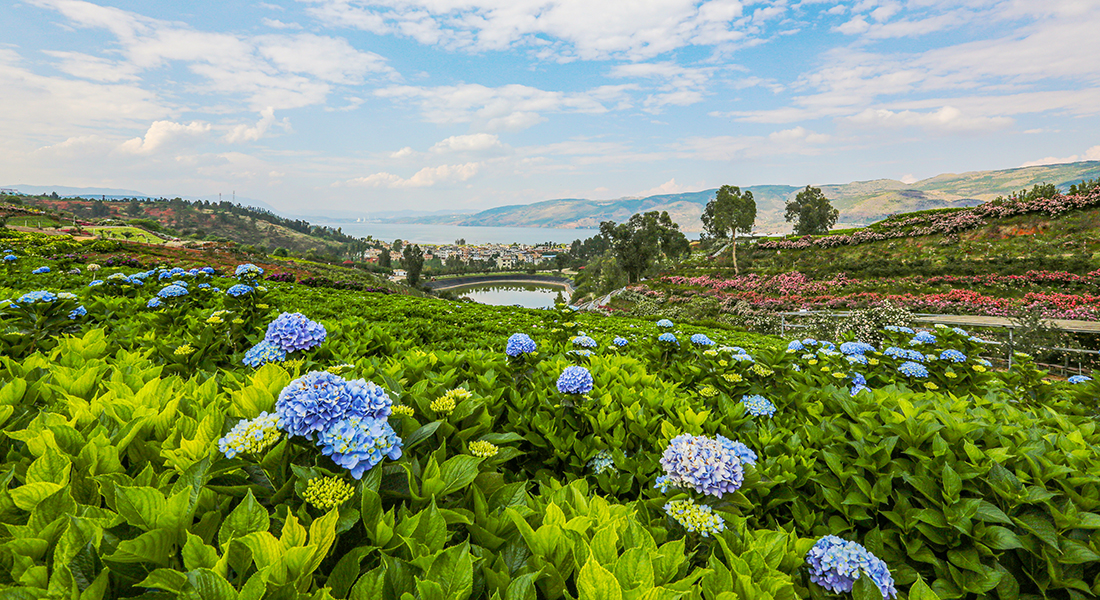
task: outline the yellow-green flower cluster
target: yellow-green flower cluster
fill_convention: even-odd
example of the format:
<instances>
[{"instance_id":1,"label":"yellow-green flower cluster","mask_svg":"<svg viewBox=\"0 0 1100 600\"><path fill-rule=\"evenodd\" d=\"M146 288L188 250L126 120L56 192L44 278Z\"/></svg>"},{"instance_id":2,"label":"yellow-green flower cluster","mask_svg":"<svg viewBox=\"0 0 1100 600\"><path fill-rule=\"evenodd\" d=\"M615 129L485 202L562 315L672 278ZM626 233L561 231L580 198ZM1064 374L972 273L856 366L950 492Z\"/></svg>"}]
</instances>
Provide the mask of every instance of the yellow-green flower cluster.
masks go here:
<instances>
[{"instance_id":1,"label":"yellow-green flower cluster","mask_svg":"<svg viewBox=\"0 0 1100 600\"><path fill-rule=\"evenodd\" d=\"M698 392L701 397L705 398L712 398L718 395L719 391L712 385L707 384L701 387Z\"/></svg>"},{"instance_id":2,"label":"yellow-green flower cluster","mask_svg":"<svg viewBox=\"0 0 1100 600\"><path fill-rule=\"evenodd\" d=\"M727 373L722 375L722 377L726 382L731 383L739 383L743 381L743 377L738 373Z\"/></svg>"},{"instance_id":3,"label":"yellow-green flower cluster","mask_svg":"<svg viewBox=\"0 0 1100 600\"><path fill-rule=\"evenodd\" d=\"M469 446L469 450L472 455L477 457L486 458L494 456L499 452L499 448L495 445L489 442L481 440L470 442Z\"/></svg>"},{"instance_id":4,"label":"yellow-green flower cluster","mask_svg":"<svg viewBox=\"0 0 1100 600\"><path fill-rule=\"evenodd\" d=\"M453 412L458 402L472 398L472 393L463 388L455 388L447 392L442 396L433 401L430 406L431 410L437 413L448 415Z\"/></svg>"},{"instance_id":5,"label":"yellow-green flower cluster","mask_svg":"<svg viewBox=\"0 0 1100 600\"><path fill-rule=\"evenodd\" d=\"M303 497L307 502L322 511L328 511L339 506L351 498L353 494L353 487L342 479L335 477L316 477L307 482Z\"/></svg>"},{"instance_id":6,"label":"yellow-green flower cluster","mask_svg":"<svg viewBox=\"0 0 1100 600\"><path fill-rule=\"evenodd\" d=\"M402 417L411 417L414 415L414 411L412 407L407 405L395 405L391 407L391 414L395 416Z\"/></svg>"},{"instance_id":7,"label":"yellow-green flower cluster","mask_svg":"<svg viewBox=\"0 0 1100 600\"><path fill-rule=\"evenodd\" d=\"M175 348L174 354L178 356L187 356L195 352L195 348L189 344L184 344Z\"/></svg>"},{"instance_id":8,"label":"yellow-green flower cluster","mask_svg":"<svg viewBox=\"0 0 1100 600\"><path fill-rule=\"evenodd\" d=\"M281 435L278 426L278 416L264 412L253 420L240 420L224 437L219 440L219 449L228 458L234 458L237 454L248 453L254 455L258 455L278 441Z\"/></svg>"},{"instance_id":9,"label":"yellow-green flower cluster","mask_svg":"<svg viewBox=\"0 0 1100 600\"><path fill-rule=\"evenodd\" d=\"M205 321L209 324L219 324L224 322L223 317L229 314L231 312L227 310L218 310L211 314L211 316Z\"/></svg>"},{"instance_id":10,"label":"yellow-green flower cluster","mask_svg":"<svg viewBox=\"0 0 1100 600\"><path fill-rule=\"evenodd\" d=\"M760 376L764 377L772 375L774 371L762 365L755 363L749 368L752 372Z\"/></svg>"},{"instance_id":11,"label":"yellow-green flower cluster","mask_svg":"<svg viewBox=\"0 0 1100 600\"><path fill-rule=\"evenodd\" d=\"M664 508L666 513L688 531L698 533L706 537L720 533L725 529L724 518L712 512L711 507L706 505L696 505L691 498L686 500L672 501L666 504Z\"/></svg>"},{"instance_id":12,"label":"yellow-green flower cluster","mask_svg":"<svg viewBox=\"0 0 1100 600\"><path fill-rule=\"evenodd\" d=\"M335 375L340 375L346 372L353 370L355 366L351 364L346 363L338 365L332 366L326 368L326 371Z\"/></svg>"},{"instance_id":13,"label":"yellow-green flower cluster","mask_svg":"<svg viewBox=\"0 0 1100 600\"><path fill-rule=\"evenodd\" d=\"M709 349L710 350L706 350L702 353L706 356L711 357L717 356L717 350Z\"/></svg>"}]
</instances>

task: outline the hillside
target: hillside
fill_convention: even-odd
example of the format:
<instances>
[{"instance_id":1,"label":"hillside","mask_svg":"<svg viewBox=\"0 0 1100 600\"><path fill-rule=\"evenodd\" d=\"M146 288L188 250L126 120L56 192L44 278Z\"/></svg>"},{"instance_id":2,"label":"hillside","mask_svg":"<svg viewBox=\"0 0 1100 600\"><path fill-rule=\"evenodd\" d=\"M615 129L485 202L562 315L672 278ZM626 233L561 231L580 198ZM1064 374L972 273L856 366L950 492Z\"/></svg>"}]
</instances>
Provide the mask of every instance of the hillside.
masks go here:
<instances>
[{"instance_id":1,"label":"hillside","mask_svg":"<svg viewBox=\"0 0 1100 600\"><path fill-rule=\"evenodd\" d=\"M335 229L313 226L308 222L283 218L266 211L232 204L228 202L216 203L176 199L164 201L131 202L125 201L96 201L79 198L56 198L49 196L2 196L0 200L43 210L59 215L59 220L70 224L74 218L87 223L109 220L133 222L149 230L161 230L169 236L194 241L207 240L228 241L273 251L281 247L290 252L303 254L311 252L336 257L347 255L358 247L358 240Z\"/></svg>"},{"instance_id":2,"label":"hillside","mask_svg":"<svg viewBox=\"0 0 1100 600\"><path fill-rule=\"evenodd\" d=\"M839 227L867 224L893 214L937 208L973 206L1039 183L1053 183L1062 189L1081 180L1100 176L1100 160L1074 163L940 175L909 184L889 178L840 184L817 184L841 212ZM611 200L557 199L530 204L498 207L470 215L448 215L391 219L394 223L425 223L482 226L581 228L597 227L602 220L625 221L632 214L645 211L667 211L685 232L701 232L700 215L707 202L714 196L716 189L693 192ZM783 218L784 206L802 188L788 185L760 185L743 188L753 192L758 206L758 230L773 233L789 230Z\"/></svg>"}]
</instances>

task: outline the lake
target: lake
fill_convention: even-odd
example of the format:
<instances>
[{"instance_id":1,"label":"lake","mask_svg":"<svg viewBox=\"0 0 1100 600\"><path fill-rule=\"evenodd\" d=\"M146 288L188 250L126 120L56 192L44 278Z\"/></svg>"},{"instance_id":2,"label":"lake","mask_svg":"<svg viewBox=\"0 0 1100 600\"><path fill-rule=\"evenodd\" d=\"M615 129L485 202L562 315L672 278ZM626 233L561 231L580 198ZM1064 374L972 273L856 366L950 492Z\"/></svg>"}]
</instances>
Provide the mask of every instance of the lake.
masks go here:
<instances>
[{"instance_id":1,"label":"lake","mask_svg":"<svg viewBox=\"0 0 1100 600\"><path fill-rule=\"evenodd\" d=\"M525 308L553 308L559 293L564 293L564 287L538 284L507 284L489 283L487 284L476 284L450 290L459 297L466 297L483 304L501 306L521 306Z\"/></svg>"},{"instance_id":2,"label":"lake","mask_svg":"<svg viewBox=\"0 0 1100 600\"><path fill-rule=\"evenodd\" d=\"M347 223L320 222L315 224L341 229L345 234L361 237L371 236L375 239L386 241L401 239L424 244L450 244L459 239L465 239L468 244L477 244L496 243L509 244L514 242L529 245L533 245L544 242L569 243L578 239L584 240L599 234L599 229L576 229L466 226L422 224L359 223L353 222Z\"/></svg>"}]
</instances>

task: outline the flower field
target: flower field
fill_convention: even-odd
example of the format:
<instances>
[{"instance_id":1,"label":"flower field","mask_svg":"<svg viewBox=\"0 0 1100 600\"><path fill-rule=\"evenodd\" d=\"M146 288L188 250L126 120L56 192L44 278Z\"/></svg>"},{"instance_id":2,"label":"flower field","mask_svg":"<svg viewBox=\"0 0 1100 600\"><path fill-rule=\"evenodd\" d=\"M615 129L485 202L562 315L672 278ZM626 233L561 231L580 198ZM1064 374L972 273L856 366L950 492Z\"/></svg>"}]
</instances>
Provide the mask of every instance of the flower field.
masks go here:
<instances>
[{"instance_id":1,"label":"flower field","mask_svg":"<svg viewBox=\"0 0 1100 600\"><path fill-rule=\"evenodd\" d=\"M256 265L83 266L77 274L15 247L0 280L0 475L0 593L12 598L393 599L580 599L1089 598L1100 593L1100 438L1096 420L1097 381L1052 381L1023 354L1007 372L992 369L985 341L962 330L889 328L868 339L784 340L723 328L558 311L531 311L267 280Z\"/></svg>"}]
</instances>

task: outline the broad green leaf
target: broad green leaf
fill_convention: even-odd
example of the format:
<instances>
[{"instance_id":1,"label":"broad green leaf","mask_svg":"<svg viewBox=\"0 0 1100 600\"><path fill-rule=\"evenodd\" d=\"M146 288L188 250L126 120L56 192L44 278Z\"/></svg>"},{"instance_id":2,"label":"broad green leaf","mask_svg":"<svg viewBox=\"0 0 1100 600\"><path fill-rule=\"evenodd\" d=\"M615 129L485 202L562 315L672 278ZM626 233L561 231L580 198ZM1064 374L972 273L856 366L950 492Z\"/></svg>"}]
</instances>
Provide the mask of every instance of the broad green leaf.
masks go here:
<instances>
[{"instance_id":1,"label":"broad green leaf","mask_svg":"<svg viewBox=\"0 0 1100 600\"><path fill-rule=\"evenodd\" d=\"M598 563L594 558L590 557L581 569L577 578L578 600L622 600L622 590L618 581L613 574Z\"/></svg>"},{"instance_id":2,"label":"broad green leaf","mask_svg":"<svg viewBox=\"0 0 1100 600\"><path fill-rule=\"evenodd\" d=\"M228 516L222 524L218 534L218 542L224 546L230 539L243 536L253 532L262 531L267 531L269 527L269 515L267 510L256 501L250 490Z\"/></svg>"}]
</instances>

